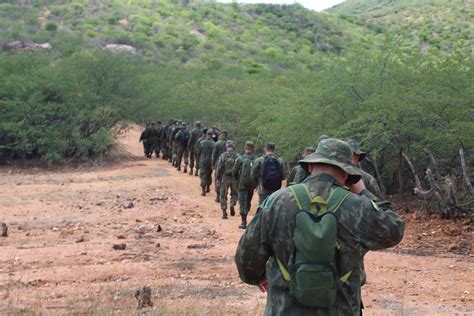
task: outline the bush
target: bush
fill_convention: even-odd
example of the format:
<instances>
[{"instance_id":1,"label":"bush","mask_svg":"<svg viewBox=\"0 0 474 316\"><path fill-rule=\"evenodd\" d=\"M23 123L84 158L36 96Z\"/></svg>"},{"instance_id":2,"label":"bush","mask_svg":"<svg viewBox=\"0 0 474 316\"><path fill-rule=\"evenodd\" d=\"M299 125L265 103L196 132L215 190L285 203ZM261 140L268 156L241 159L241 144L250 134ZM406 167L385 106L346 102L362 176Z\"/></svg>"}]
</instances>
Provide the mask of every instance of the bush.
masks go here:
<instances>
[{"instance_id":1,"label":"bush","mask_svg":"<svg viewBox=\"0 0 474 316\"><path fill-rule=\"evenodd\" d=\"M58 25L56 23L52 22L48 22L45 26L45 28L47 31L54 32L58 29Z\"/></svg>"}]
</instances>

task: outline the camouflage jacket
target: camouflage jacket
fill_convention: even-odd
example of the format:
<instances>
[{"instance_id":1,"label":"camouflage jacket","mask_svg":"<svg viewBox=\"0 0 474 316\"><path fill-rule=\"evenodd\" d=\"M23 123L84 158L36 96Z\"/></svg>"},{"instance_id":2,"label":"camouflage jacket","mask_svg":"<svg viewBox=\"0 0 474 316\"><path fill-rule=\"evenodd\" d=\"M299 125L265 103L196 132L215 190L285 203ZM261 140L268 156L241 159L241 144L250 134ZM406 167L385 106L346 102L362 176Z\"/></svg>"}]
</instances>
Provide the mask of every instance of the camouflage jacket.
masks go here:
<instances>
[{"instance_id":1,"label":"camouflage jacket","mask_svg":"<svg viewBox=\"0 0 474 316\"><path fill-rule=\"evenodd\" d=\"M382 200L384 199L384 197L382 192L375 178L370 174L361 169L360 170L362 174L362 179L368 191L369 191L373 194L378 198Z\"/></svg>"},{"instance_id":2,"label":"camouflage jacket","mask_svg":"<svg viewBox=\"0 0 474 316\"><path fill-rule=\"evenodd\" d=\"M254 189L256 186L256 182L253 181L251 174L247 175L242 175L242 168L245 163L250 164L249 168L252 168L255 161L257 157L256 154L249 154L245 153L238 157L234 166L233 172L234 178L239 182L238 188L239 190L248 189Z\"/></svg>"},{"instance_id":3,"label":"camouflage jacket","mask_svg":"<svg viewBox=\"0 0 474 316\"><path fill-rule=\"evenodd\" d=\"M203 129L201 128L195 127L190 133L190 135L187 146L188 151L195 151L196 144L198 140L202 135L203 133Z\"/></svg>"},{"instance_id":4,"label":"camouflage jacket","mask_svg":"<svg viewBox=\"0 0 474 316\"><path fill-rule=\"evenodd\" d=\"M215 146L215 142L213 140L209 139L205 139L200 142L198 149L198 154L200 157L199 165L200 163L200 169L211 169L212 167L212 154Z\"/></svg>"},{"instance_id":5,"label":"camouflage jacket","mask_svg":"<svg viewBox=\"0 0 474 316\"><path fill-rule=\"evenodd\" d=\"M236 181L234 176L233 173L233 167L235 166L235 162L234 165L230 171L230 175L226 174L225 159L225 155L229 153L225 152L219 156L216 168L217 179L221 180L224 178L227 180ZM236 161L237 160L239 156L237 152L232 152L233 157Z\"/></svg>"},{"instance_id":6,"label":"camouflage jacket","mask_svg":"<svg viewBox=\"0 0 474 316\"><path fill-rule=\"evenodd\" d=\"M252 168L251 175L255 183L258 183L258 188L259 194L270 194L274 192L269 191L263 187L261 179L260 180L261 172L265 160L265 156L261 156L255 160L255 162ZM283 159L279 157L277 157L277 158L280 163L282 170L283 177L282 181L286 179L286 168L285 168Z\"/></svg>"},{"instance_id":7,"label":"camouflage jacket","mask_svg":"<svg viewBox=\"0 0 474 316\"><path fill-rule=\"evenodd\" d=\"M276 256L288 267L293 250L294 217L298 211L296 201L288 187L274 193L259 208L256 215L248 226L240 240L236 253L235 258L240 277L245 283L256 285L266 277L269 289L265 315L360 315L361 307L361 280L360 265L367 250L376 250L391 247L399 243L403 236L404 228L404 223L394 211L389 203L380 201L372 194L368 190L364 190L360 195L352 194L345 200L336 213L339 220L338 229L338 240L341 245L337 261L338 271L342 274L353 271L346 283L338 289L336 302L331 309L309 309L294 302L289 293L288 286L281 273L274 256ZM332 187L339 185L335 178L327 174L322 173L309 176L304 182L308 187L313 196L319 195L327 199Z\"/></svg>"},{"instance_id":8,"label":"camouflage jacket","mask_svg":"<svg viewBox=\"0 0 474 316\"><path fill-rule=\"evenodd\" d=\"M309 175L300 165L296 165L292 170L289 176L288 177L288 185L293 184L298 184L303 182Z\"/></svg>"},{"instance_id":9,"label":"camouflage jacket","mask_svg":"<svg viewBox=\"0 0 474 316\"><path fill-rule=\"evenodd\" d=\"M213 168L216 168L217 163L218 159L223 152L225 151L225 147L227 140L218 140L215 144L215 146L212 155L212 164Z\"/></svg>"}]
</instances>

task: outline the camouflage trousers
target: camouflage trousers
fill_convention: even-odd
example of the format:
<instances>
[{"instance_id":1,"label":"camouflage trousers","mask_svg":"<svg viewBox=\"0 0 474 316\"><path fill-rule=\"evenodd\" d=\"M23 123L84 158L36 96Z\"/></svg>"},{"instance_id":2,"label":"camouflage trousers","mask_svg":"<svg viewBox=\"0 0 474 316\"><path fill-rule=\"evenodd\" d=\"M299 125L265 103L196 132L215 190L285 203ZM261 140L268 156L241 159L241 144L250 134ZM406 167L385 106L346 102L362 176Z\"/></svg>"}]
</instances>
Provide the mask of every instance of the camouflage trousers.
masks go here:
<instances>
[{"instance_id":1,"label":"camouflage trousers","mask_svg":"<svg viewBox=\"0 0 474 316\"><path fill-rule=\"evenodd\" d=\"M189 153L189 165L192 170L194 167L196 165L196 169L198 169L198 164L196 152L193 150L192 149ZM197 163L195 164L195 161Z\"/></svg>"},{"instance_id":2,"label":"camouflage trousers","mask_svg":"<svg viewBox=\"0 0 474 316\"><path fill-rule=\"evenodd\" d=\"M211 166L205 167L207 166L201 166L201 167L199 171L199 175L201 183L201 186L206 186L211 185L212 181L212 170Z\"/></svg>"},{"instance_id":3,"label":"camouflage trousers","mask_svg":"<svg viewBox=\"0 0 474 316\"><path fill-rule=\"evenodd\" d=\"M163 159L168 159L170 155L170 153L168 145L166 142L162 142L163 146L162 145Z\"/></svg>"},{"instance_id":4,"label":"camouflage trousers","mask_svg":"<svg viewBox=\"0 0 474 316\"><path fill-rule=\"evenodd\" d=\"M240 209L240 215L247 215L249 212L251 207L251 203L253 196L254 192L254 188L245 188L243 189L239 189L238 194L238 198Z\"/></svg>"},{"instance_id":5,"label":"camouflage trousers","mask_svg":"<svg viewBox=\"0 0 474 316\"><path fill-rule=\"evenodd\" d=\"M159 140L157 141L156 141L154 150L155 152L156 157L159 158L160 153L161 149L161 141Z\"/></svg>"},{"instance_id":6,"label":"camouflage trousers","mask_svg":"<svg viewBox=\"0 0 474 316\"><path fill-rule=\"evenodd\" d=\"M144 141L143 144L144 148L144 152L145 156L148 156L152 155L153 151L153 143L152 143L149 141Z\"/></svg>"},{"instance_id":7,"label":"camouflage trousers","mask_svg":"<svg viewBox=\"0 0 474 316\"><path fill-rule=\"evenodd\" d=\"M184 163L185 168L187 167L189 163L188 158L188 153L187 149L181 146L178 146L177 149L177 155L176 162L176 166L180 168L182 163Z\"/></svg>"},{"instance_id":8,"label":"camouflage trousers","mask_svg":"<svg viewBox=\"0 0 474 316\"><path fill-rule=\"evenodd\" d=\"M237 185L237 181L233 180L235 179L230 179L224 176L220 182L220 202L221 208L223 211L227 210L227 194L230 189L230 206L233 207L236 205L238 196Z\"/></svg>"},{"instance_id":9,"label":"camouflage trousers","mask_svg":"<svg viewBox=\"0 0 474 316\"><path fill-rule=\"evenodd\" d=\"M214 167L215 173L214 171L214 176L215 192L218 194L216 195L220 195L220 189L221 185L219 184L221 184L217 177L217 171L216 167Z\"/></svg>"}]
</instances>

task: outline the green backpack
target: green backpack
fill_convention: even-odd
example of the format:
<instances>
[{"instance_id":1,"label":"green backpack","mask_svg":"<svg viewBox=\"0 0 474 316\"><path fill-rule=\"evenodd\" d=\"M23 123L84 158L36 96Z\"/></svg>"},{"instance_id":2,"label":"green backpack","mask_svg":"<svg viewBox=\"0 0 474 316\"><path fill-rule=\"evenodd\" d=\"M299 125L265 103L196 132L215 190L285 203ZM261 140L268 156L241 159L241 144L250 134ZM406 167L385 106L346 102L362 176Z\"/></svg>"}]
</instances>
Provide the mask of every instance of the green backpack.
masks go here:
<instances>
[{"instance_id":1,"label":"green backpack","mask_svg":"<svg viewBox=\"0 0 474 316\"><path fill-rule=\"evenodd\" d=\"M277 257L276 259L284 279L288 282L290 293L299 304L315 308L327 308L332 306L336 299L338 287L349 279L352 271L346 272L343 276L339 275L336 265L336 252L338 248L337 237L337 226L338 222L335 212L349 196L350 192L340 187L332 189L327 201L320 196L313 197L305 184L298 184L288 187L295 197L299 210L295 217L295 229L293 237L294 251L288 270Z\"/></svg>"}]
</instances>

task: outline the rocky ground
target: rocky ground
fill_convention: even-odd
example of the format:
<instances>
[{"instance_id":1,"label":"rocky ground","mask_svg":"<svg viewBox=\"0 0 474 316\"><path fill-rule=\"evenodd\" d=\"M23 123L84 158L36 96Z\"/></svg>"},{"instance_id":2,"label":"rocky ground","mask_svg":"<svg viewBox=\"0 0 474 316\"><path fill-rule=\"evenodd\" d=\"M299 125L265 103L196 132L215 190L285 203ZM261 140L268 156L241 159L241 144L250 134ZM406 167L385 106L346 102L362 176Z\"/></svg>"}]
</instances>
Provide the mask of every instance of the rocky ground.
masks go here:
<instances>
[{"instance_id":1,"label":"rocky ground","mask_svg":"<svg viewBox=\"0 0 474 316\"><path fill-rule=\"evenodd\" d=\"M8 237L0 237L0 314L129 314L136 311L138 303L134 296L136 290L146 285L152 289L153 306L141 310L147 314L207 315L262 314L266 297L257 288L240 283L233 260L236 245L242 231L238 229L239 219L221 220L219 207L213 200L214 196L200 197L198 178L179 173L163 160L142 160L142 148L137 142L140 130L134 128L120 138L120 145L129 152L129 159L99 167L76 167L63 170L23 169L4 167L0 169L0 220L9 226ZM452 222L404 214L407 221L407 235L400 245L388 251L369 253L365 259L369 283L362 289L367 315L438 315L447 314L470 315L474 314L473 239L472 225L465 221Z\"/></svg>"}]
</instances>

